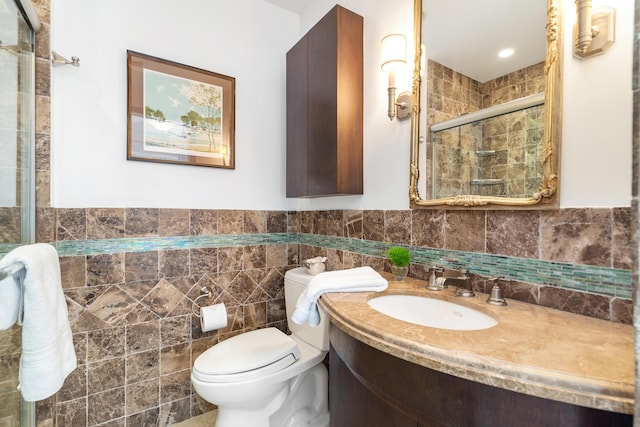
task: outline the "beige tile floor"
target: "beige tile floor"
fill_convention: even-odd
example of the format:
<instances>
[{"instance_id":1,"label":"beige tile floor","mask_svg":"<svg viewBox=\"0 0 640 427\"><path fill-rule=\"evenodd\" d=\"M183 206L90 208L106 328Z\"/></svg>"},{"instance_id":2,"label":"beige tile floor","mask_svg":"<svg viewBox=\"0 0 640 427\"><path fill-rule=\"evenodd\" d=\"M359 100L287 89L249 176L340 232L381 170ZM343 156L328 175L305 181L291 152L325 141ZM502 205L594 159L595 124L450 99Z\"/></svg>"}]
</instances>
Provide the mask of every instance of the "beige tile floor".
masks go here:
<instances>
[{"instance_id":1,"label":"beige tile floor","mask_svg":"<svg viewBox=\"0 0 640 427\"><path fill-rule=\"evenodd\" d=\"M217 414L217 410L213 410L213 411L194 417L179 423L173 424L173 427L215 427L215 422Z\"/></svg>"}]
</instances>

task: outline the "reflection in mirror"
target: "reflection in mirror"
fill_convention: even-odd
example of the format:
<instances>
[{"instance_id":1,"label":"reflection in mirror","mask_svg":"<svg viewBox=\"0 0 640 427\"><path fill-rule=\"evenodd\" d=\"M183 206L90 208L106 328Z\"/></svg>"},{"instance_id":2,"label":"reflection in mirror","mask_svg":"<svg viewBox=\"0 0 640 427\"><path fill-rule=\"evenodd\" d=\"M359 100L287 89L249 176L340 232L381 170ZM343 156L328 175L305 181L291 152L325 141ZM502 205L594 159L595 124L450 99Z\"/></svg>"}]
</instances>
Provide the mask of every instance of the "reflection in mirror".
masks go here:
<instances>
[{"instance_id":1,"label":"reflection in mirror","mask_svg":"<svg viewBox=\"0 0 640 427\"><path fill-rule=\"evenodd\" d=\"M434 198L445 198L468 194L472 195L523 198L536 192L541 178L538 168L539 148L542 141L543 119L543 97L533 95L533 105L481 120L465 121L459 124L454 120L439 123L430 127L432 134L432 151L434 168L439 171L438 175L433 177L432 184Z\"/></svg>"},{"instance_id":2,"label":"reflection in mirror","mask_svg":"<svg viewBox=\"0 0 640 427\"><path fill-rule=\"evenodd\" d=\"M549 0L546 9L539 1L515 2L508 0L490 0L465 8L450 0L414 0L415 46L422 46L423 52L416 51L413 94L420 107L413 110L410 197L412 208L449 206L470 207L514 206L529 207L557 207L557 151L559 147L558 117L560 94L556 87L557 76L560 72L557 52L559 36L559 0ZM499 49L512 47L516 50L510 59L492 61ZM468 10L472 17L465 17ZM423 200L420 193L428 196Z\"/></svg>"}]
</instances>

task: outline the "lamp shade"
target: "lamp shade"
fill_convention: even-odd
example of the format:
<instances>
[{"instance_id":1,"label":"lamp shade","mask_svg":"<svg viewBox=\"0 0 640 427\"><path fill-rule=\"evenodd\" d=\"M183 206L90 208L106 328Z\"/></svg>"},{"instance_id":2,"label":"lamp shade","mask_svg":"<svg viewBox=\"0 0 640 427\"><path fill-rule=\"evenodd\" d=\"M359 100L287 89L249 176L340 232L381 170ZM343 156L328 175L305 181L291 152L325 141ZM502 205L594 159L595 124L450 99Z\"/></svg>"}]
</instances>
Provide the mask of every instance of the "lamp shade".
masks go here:
<instances>
[{"instance_id":1,"label":"lamp shade","mask_svg":"<svg viewBox=\"0 0 640 427\"><path fill-rule=\"evenodd\" d=\"M405 64L406 64L407 44L405 35L400 34L390 34L382 39L381 44L381 67L383 71L392 71Z\"/></svg>"}]
</instances>

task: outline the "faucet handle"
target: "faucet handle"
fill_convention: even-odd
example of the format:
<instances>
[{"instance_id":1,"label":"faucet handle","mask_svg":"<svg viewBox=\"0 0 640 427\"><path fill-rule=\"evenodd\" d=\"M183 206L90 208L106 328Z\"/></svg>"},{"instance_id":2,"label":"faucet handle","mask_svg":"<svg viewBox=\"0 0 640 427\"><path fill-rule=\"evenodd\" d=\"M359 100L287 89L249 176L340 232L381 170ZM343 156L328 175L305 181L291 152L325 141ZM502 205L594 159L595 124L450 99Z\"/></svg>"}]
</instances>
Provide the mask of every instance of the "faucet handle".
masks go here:
<instances>
[{"instance_id":1,"label":"faucet handle","mask_svg":"<svg viewBox=\"0 0 640 427\"><path fill-rule=\"evenodd\" d=\"M426 289L430 290L439 291L445 288L441 282L442 277L436 277L436 273L441 273L445 270L443 267L433 266L428 269L431 275L429 282L426 287Z\"/></svg>"},{"instance_id":2,"label":"faucet handle","mask_svg":"<svg viewBox=\"0 0 640 427\"><path fill-rule=\"evenodd\" d=\"M490 296L487 298L486 302L491 305L500 306L506 306L507 304L505 299L502 294L502 291L498 284L501 278L497 277L492 278L487 280L494 283L494 284L491 290Z\"/></svg>"}]
</instances>

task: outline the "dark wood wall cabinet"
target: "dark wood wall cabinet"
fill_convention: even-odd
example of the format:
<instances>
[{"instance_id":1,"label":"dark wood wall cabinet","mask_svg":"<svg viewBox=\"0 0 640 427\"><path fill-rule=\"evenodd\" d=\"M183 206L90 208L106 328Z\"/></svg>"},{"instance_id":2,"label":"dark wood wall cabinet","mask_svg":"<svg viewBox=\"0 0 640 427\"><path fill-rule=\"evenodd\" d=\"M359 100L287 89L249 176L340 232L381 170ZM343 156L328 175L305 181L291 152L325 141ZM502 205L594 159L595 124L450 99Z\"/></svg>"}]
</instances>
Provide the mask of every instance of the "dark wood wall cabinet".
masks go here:
<instances>
[{"instance_id":1,"label":"dark wood wall cabinet","mask_svg":"<svg viewBox=\"0 0 640 427\"><path fill-rule=\"evenodd\" d=\"M363 188L363 18L340 6L334 6L286 55L287 161L286 197L308 197L344 194L362 194Z\"/></svg>"},{"instance_id":2,"label":"dark wood wall cabinet","mask_svg":"<svg viewBox=\"0 0 640 427\"><path fill-rule=\"evenodd\" d=\"M330 377L330 410L332 427L351 427L355 426L380 427L472 426L483 427L533 427L550 426L575 427L632 426L632 416L573 405L527 395L463 379L405 361L371 347L351 337L331 324Z\"/></svg>"}]
</instances>

